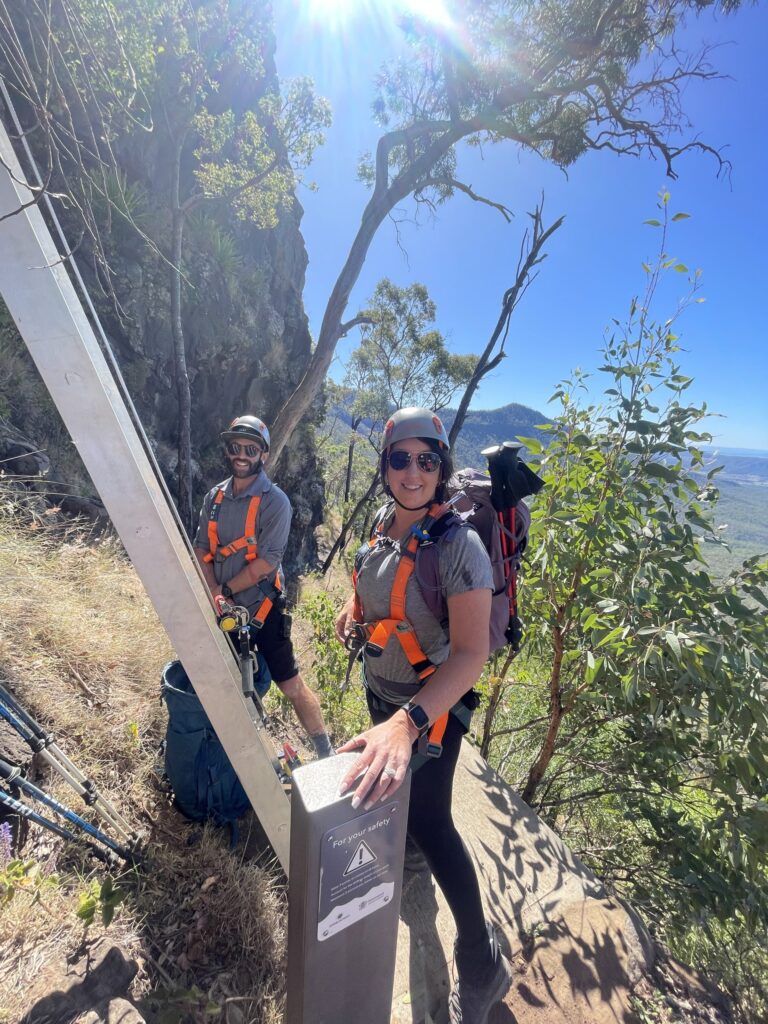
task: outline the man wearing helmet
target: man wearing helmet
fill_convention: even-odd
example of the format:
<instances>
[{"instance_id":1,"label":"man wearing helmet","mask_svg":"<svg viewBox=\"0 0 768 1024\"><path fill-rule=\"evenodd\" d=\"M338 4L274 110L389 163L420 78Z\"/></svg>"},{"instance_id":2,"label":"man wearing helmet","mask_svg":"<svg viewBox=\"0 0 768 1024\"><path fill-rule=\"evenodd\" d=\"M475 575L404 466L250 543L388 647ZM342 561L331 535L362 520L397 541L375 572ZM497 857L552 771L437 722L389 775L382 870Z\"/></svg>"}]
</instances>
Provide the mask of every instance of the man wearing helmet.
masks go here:
<instances>
[{"instance_id":1,"label":"man wearing helmet","mask_svg":"<svg viewBox=\"0 0 768 1024\"><path fill-rule=\"evenodd\" d=\"M408 836L421 849L455 919L457 934L454 957L459 979L449 999L450 1024L487 1024L490 1012L511 986L511 969L492 930L486 924L476 870L451 816L452 783L467 719L463 711L473 704L471 690L481 675L489 650L489 627L493 578L489 554L473 528L456 529L438 548L439 582L447 604L447 620L439 621L426 602L418 580L418 545L432 540L431 527L447 524L447 483L453 473L447 434L441 421L431 410L413 407L397 410L386 424L382 441L381 478L391 501L376 515L374 533L355 559L354 592L336 620L336 634L343 643L359 638L367 700L374 725L340 747L341 752L354 751L359 754L341 781L340 792L354 788L352 807L370 808L380 800L389 800L413 764L408 821Z\"/></svg>"},{"instance_id":2,"label":"man wearing helmet","mask_svg":"<svg viewBox=\"0 0 768 1024\"><path fill-rule=\"evenodd\" d=\"M284 580L280 563L289 535L292 511L288 496L267 477L264 467L269 459L270 437L268 429L261 419L252 415L236 417L221 435L231 476L211 489L204 499L194 543L194 550L213 597L220 595L248 608L254 623L264 622L257 631L252 626L259 652L264 658L273 680L292 703L300 722L309 735L319 756L328 756L332 751L317 697L305 684L299 672L291 639L291 617L285 612L283 595Z\"/></svg>"}]
</instances>

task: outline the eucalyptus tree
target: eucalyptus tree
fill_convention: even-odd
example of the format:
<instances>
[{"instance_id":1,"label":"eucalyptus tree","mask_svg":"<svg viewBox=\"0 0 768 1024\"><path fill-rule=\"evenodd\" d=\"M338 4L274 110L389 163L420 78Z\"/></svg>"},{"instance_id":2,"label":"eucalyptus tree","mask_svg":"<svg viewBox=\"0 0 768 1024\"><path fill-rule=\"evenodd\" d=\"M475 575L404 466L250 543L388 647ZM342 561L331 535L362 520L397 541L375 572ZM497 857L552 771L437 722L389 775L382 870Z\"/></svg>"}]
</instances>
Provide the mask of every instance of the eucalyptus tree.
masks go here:
<instances>
[{"instance_id":1,"label":"eucalyptus tree","mask_svg":"<svg viewBox=\"0 0 768 1024\"><path fill-rule=\"evenodd\" d=\"M385 422L393 409L411 405L423 406L439 411L449 405L454 396L468 385L478 361L476 355L459 355L448 352L443 335L431 326L435 320L436 308L424 285L415 283L403 289L384 278L378 284L367 308L358 315L362 335L360 344L353 352L347 365L344 383L347 411L351 419L345 488L345 516L341 531L323 565L323 571L327 570L336 554L344 546L349 529L375 493L379 483L378 458L380 453L379 442ZM370 447L372 468L365 487L358 488L352 498L351 476L356 443L365 436Z\"/></svg>"},{"instance_id":2,"label":"eucalyptus tree","mask_svg":"<svg viewBox=\"0 0 768 1024\"><path fill-rule=\"evenodd\" d=\"M707 566L705 543L719 541L712 514L717 500L716 465L708 464L705 448L712 438L702 427L708 409L686 397L692 381L680 370L676 315L656 321L650 307L660 275L689 272L663 245L657 262L647 266L648 292L631 303L626 321L614 323L600 371L607 379L604 405L589 404L586 376L577 373L554 392L562 411L549 427L548 444L526 439L546 484L534 508L525 581L527 675L542 700L522 737L533 758L523 773L522 797L554 820L589 819L588 806L612 821L613 841L586 843L603 876L624 887L648 914L684 922L709 913L725 921L735 913L751 928L768 923L768 836L765 780L768 767L768 718L764 705L768 672L768 555L752 558L722 581L713 577ZM665 231L668 196L663 196L664 219L650 222ZM691 302L697 298L698 272L693 272Z\"/></svg>"},{"instance_id":3,"label":"eucalyptus tree","mask_svg":"<svg viewBox=\"0 0 768 1024\"><path fill-rule=\"evenodd\" d=\"M644 0L556 1L545 4L511 4L503 0L445 0L446 20L438 26L414 17L403 24L411 47L406 55L387 64L378 77L374 113L382 132L373 156L363 159L359 174L371 186L371 196L327 303L313 357L300 383L277 418L273 433L273 458L278 458L284 444L322 386L338 341L347 329L344 318L350 294L361 272L371 242L385 219L407 198L435 209L457 194L491 205L508 219L509 211L503 204L478 193L459 177L457 145L508 145L511 159L515 150L527 150L565 169L588 151L606 150L614 154L656 157L671 177L679 155L696 149L711 154L719 168L724 164L715 149L688 133L681 101L688 81L715 77L706 49L692 55L682 52L674 32L686 14L700 10L699 0ZM729 0L722 5L726 10L737 6Z\"/></svg>"}]
</instances>

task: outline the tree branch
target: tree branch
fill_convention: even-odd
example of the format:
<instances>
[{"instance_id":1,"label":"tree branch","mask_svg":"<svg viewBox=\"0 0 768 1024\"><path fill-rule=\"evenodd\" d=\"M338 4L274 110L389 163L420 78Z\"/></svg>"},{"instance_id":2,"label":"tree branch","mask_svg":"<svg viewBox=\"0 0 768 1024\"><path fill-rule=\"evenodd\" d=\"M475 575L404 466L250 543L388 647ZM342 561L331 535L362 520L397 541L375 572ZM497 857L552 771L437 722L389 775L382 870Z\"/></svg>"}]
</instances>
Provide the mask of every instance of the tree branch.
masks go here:
<instances>
[{"instance_id":1,"label":"tree branch","mask_svg":"<svg viewBox=\"0 0 768 1024\"><path fill-rule=\"evenodd\" d=\"M501 203L492 200L486 197L479 195L473 191L472 186L463 183L454 178L447 176L427 177L414 194L417 198L422 190L429 187L443 186L461 191L474 201L497 209L509 224L514 215L510 209Z\"/></svg>"}]
</instances>

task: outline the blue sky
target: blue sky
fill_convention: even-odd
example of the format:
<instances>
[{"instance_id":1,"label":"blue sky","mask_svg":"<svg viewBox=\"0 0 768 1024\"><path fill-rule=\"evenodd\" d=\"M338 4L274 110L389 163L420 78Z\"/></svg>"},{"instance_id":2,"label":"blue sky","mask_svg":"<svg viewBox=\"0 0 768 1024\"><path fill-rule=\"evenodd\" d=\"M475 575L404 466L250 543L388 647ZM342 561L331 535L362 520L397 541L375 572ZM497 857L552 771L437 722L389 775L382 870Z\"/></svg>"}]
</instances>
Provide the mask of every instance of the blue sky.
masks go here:
<instances>
[{"instance_id":1,"label":"blue sky","mask_svg":"<svg viewBox=\"0 0 768 1024\"><path fill-rule=\"evenodd\" d=\"M681 40L690 47L701 41L718 45L713 62L726 79L689 85L683 103L696 135L723 150L733 167L730 179L718 176L714 159L694 152L678 161L678 181L668 180L660 163L598 153L586 155L565 175L540 159L523 154L510 143L462 153L459 166L464 181L516 212L510 225L495 211L457 195L431 219L413 224L414 204L404 203L399 234L390 222L380 228L348 307L349 316L365 305L378 280L386 275L401 286L423 281L437 306L437 325L455 352L480 351L495 324L504 290L512 283L528 212L544 191L546 223L564 213L565 223L552 239L541 272L515 313L507 346L509 357L476 395L474 408L494 408L515 401L553 414L547 403L555 384L574 368L595 369L607 323L625 316L631 298L645 286L641 263L655 254L659 233L642 222L655 216L658 190L671 192L671 209L691 216L675 225L667 250L687 266L701 268L704 303L691 306L679 323L681 370L696 379L690 396L723 416L709 420L707 427L721 446L768 449L768 417L765 294L768 236L768 144L768 91L765 86L765 42L768 38L768 10L750 6L729 17L709 13L688 23ZM310 258L304 300L313 333L317 333L327 299L357 227L369 192L354 179L358 155L373 148L379 133L369 114L375 70L399 43L385 0L329 7L331 0L285 0L276 6L277 64L281 77L309 74L334 108L334 123L308 174L319 190L299 192L305 211L302 228ZM667 317L687 284L681 273L665 292L657 314ZM333 376L340 378L345 358L357 342L354 332L338 346Z\"/></svg>"}]
</instances>

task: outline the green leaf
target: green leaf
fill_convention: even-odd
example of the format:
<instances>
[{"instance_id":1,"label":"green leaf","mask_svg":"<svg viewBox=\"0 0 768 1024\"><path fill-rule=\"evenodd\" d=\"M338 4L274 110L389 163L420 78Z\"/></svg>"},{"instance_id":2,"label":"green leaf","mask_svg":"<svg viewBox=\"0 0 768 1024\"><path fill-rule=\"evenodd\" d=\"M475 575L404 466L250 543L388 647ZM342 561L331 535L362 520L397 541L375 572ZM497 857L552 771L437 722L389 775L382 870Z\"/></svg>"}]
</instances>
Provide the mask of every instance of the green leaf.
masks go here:
<instances>
[{"instance_id":1,"label":"green leaf","mask_svg":"<svg viewBox=\"0 0 768 1024\"><path fill-rule=\"evenodd\" d=\"M530 454L539 454L545 449L541 441L535 438L518 435L517 440L524 445Z\"/></svg>"},{"instance_id":2,"label":"green leaf","mask_svg":"<svg viewBox=\"0 0 768 1024\"><path fill-rule=\"evenodd\" d=\"M665 640L667 645L672 652L677 662L679 663L682 654L680 642L678 637L675 633L667 631L665 635Z\"/></svg>"},{"instance_id":3,"label":"green leaf","mask_svg":"<svg viewBox=\"0 0 768 1024\"><path fill-rule=\"evenodd\" d=\"M651 462L644 465L644 471L647 476L658 478L671 482L675 482L678 477L678 471L660 463Z\"/></svg>"},{"instance_id":4,"label":"green leaf","mask_svg":"<svg viewBox=\"0 0 768 1024\"><path fill-rule=\"evenodd\" d=\"M687 219L691 216L688 213L680 212L673 215L671 219L674 223L681 220Z\"/></svg>"},{"instance_id":5,"label":"green leaf","mask_svg":"<svg viewBox=\"0 0 768 1024\"><path fill-rule=\"evenodd\" d=\"M79 905L75 915L89 926L94 919L98 901L95 896L89 893L85 893L80 895Z\"/></svg>"},{"instance_id":6,"label":"green leaf","mask_svg":"<svg viewBox=\"0 0 768 1024\"><path fill-rule=\"evenodd\" d=\"M657 219L648 219L643 222L644 224L655 227L660 227L662 226L661 222Z\"/></svg>"}]
</instances>

